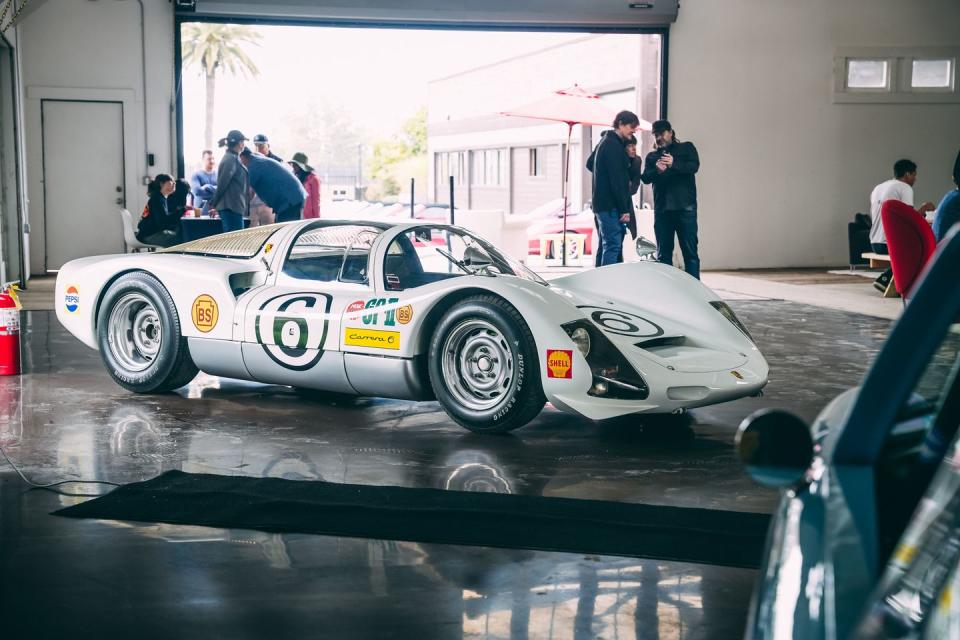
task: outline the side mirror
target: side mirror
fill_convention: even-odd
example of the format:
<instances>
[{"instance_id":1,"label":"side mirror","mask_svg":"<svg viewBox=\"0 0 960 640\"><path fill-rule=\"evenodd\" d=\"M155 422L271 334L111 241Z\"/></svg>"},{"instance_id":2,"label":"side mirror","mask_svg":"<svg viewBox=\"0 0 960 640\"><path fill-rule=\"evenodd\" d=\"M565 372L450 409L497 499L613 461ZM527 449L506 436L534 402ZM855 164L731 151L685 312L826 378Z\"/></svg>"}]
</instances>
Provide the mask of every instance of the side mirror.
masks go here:
<instances>
[{"instance_id":1,"label":"side mirror","mask_svg":"<svg viewBox=\"0 0 960 640\"><path fill-rule=\"evenodd\" d=\"M641 260L649 259L656 254L657 250L656 244L642 236L638 236L636 240L636 253Z\"/></svg>"},{"instance_id":2,"label":"side mirror","mask_svg":"<svg viewBox=\"0 0 960 640\"><path fill-rule=\"evenodd\" d=\"M794 414L782 410L762 409L748 416L739 426L735 442L741 461L750 476L759 484L772 487L787 488L800 483L804 478L813 460L814 450L813 438L808 425Z\"/></svg>"}]
</instances>

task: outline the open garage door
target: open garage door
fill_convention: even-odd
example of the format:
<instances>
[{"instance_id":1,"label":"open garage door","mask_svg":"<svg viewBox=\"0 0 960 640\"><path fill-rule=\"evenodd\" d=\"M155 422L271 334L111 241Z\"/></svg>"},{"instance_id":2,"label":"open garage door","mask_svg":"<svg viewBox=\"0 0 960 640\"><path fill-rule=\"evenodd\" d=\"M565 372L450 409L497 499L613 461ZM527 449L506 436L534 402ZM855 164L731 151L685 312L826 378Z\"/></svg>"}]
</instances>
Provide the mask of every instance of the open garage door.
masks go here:
<instances>
[{"instance_id":1,"label":"open garage door","mask_svg":"<svg viewBox=\"0 0 960 640\"><path fill-rule=\"evenodd\" d=\"M223 152L216 142L230 130L240 130L251 140L269 138L269 147L261 145L255 150L286 160L305 155L319 180L319 216L341 218L420 218L436 222L452 221L451 211L484 212L507 216L492 232L479 222L475 230L495 242L510 245L515 258L541 254L542 239L566 229L593 237L591 177L584 164L605 126L575 125L569 145L569 169L565 168L568 129L560 122L504 117L503 112L575 85L605 100L614 111L626 109L651 122L665 116L668 33L679 9L676 0L643 3L559 1L459 3L419 0L404 3L288 0L279 2L199 0L177 4L179 174L203 182ZM273 214L259 202L251 202L250 219L269 222ZM635 197L638 211L652 199L648 186ZM652 213L637 213L645 233L652 224ZM649 133L638 136L641 150L653 147ZM471 227L465 216L454 221Z\"/></svg>"},{"instance_id":2,"label":"open garage door","mask_svg":"<svg viewBox=\"0 0 960 640\"><path fill-rule=\"evenodd\" d=\"M264 20L334 22L356 24L370 23L397 26L434 26L518 28L542 27L611 30L644 27L666 27L677 19L678 0L649 0L641 2L628 2L624 0L527 0L486 0L481 3L443 0L411 0L401 3L390 0L282 0L278 2L265 2L261 0L177 0L179 11L201 17L235 20Z\"/></svg>"}]
</instances>

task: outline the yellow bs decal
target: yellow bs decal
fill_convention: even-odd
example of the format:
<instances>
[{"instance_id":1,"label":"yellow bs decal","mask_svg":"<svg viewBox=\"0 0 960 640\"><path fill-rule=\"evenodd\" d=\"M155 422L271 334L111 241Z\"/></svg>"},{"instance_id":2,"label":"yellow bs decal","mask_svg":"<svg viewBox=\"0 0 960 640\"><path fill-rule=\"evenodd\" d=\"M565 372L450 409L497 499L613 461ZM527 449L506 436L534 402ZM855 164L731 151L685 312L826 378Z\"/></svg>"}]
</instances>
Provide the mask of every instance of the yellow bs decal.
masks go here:
<instances>
[{"instance_id":1,"label":"yellow bs decal","mask_svg":"<svg viewBox=\"0 0 960 640\"><path fill-rule=\"evenodd\" d=\"M218 306L215 300L210 296L206 294L202 294L195 299L192 308L192 319L193 323L198 330L204 333L211 331L216 326L218 319Z\"/></svg>"},{"instance_id":2,"label":"yellow bs decal","mask_svg":"<svg viewBox=\"0 0 960 640\"><path fill-rule=\"evenodd\" d=\"M413 307L410 305L404 305L396 310L396 321L400 323L401 325L405 325L412 321L413 317Z\"/></svg>"},{"instance_id":3,"label":"yellow bs decal","mask_svg":"<svg viewBox=\"0 0 960 640\"><path fill-rule=\"evenodd\" d=\"M351 328L345 328L344 341L344 345L351 346L396 350L400 350L400 333L396 331L377 330L373 329Z\"/></svg>"}]
</instances>

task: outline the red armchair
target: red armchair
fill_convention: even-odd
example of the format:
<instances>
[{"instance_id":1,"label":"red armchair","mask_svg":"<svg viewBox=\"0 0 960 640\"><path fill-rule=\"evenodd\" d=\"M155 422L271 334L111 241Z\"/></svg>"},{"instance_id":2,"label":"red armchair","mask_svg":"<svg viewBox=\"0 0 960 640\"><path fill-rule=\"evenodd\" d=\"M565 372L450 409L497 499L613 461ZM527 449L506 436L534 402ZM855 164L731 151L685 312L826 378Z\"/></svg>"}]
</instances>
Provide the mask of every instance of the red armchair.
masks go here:
<instances>
[{"instance_id":1,"label":"red armchair","mask_svg":"<svg viewBox=\"0 0 960 640\"><path fill-rule=\"evenodd\" d=\"M920 274L935 251L936 243L933 232L923 215L907 204L896 200L888 200L883 203L881 209L882 222L887 242L896 289L904 299L908 298Z\"/></svg>"}]
</instances>

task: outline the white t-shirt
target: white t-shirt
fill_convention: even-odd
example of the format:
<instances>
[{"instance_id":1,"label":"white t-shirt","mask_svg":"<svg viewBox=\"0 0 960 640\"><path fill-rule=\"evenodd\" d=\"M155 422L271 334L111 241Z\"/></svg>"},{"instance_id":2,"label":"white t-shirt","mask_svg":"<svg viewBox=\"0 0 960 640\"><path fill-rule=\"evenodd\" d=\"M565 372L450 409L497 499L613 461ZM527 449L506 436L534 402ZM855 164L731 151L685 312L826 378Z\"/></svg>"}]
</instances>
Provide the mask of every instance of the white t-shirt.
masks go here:
<instances>
[{"instance_id":1,"label":"white t-shirt","mask_svg":"<svg viewBox=\"0 0 960 640\"><path fill-rule=\"evenodd\" d=\"M882 203L888 200L898 200L914 207L914 192L911 186L897 179L890 179L876 186L871 193L870 200L872 225L870 235L870 244L887 244L881 218L881 209Z\"/></svg>"}]
</instances>

